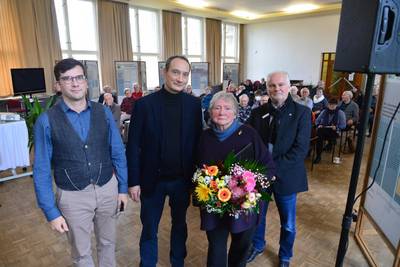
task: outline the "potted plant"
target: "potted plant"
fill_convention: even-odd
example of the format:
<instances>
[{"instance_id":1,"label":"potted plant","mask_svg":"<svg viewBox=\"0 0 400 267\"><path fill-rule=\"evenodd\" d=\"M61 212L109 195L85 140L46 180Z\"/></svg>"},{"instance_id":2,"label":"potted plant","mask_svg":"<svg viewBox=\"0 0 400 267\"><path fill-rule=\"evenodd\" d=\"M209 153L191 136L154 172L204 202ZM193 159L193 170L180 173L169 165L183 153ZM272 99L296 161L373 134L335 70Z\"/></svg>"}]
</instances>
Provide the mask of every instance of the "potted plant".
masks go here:
<instances>
[{"instance_id":1,"label":"potted plant","mask_svg":"<svg viewBox=\"0 0 400 267\"><path fill-rule=\"evenodd\" d=\"M26 112L25 119L28 130L29 142L28 141L29 150L31 150L33 146L33 136L34 126L39 116L50 108L55 102L55 95L51 96L47 101L46 105L44 108L41 106L39 101L37 97L33 97L33 102L31 102L29 98L27 98L25 94L22 97L25 107Z\"/></svg>"}]
</instances>

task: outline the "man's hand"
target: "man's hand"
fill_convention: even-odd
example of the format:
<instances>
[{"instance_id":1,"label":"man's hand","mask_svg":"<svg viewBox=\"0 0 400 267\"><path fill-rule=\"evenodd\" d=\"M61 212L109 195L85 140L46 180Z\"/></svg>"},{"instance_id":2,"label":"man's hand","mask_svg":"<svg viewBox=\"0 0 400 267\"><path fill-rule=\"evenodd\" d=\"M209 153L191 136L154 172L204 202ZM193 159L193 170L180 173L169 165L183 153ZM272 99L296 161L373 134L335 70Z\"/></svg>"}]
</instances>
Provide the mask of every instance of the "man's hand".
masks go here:
<instances>
[{"instance_id":1,"label":"man's hand","mask_svg":"<svg viewBox=\"0 0 400 267\"><path fill-rule=\"evenodd\" d=\"M353 126L353 121L354 120L350 119L347 121L347 125L351 126L352 124Z\"/></svg>"},{"instance_id":2,"label":"man's hand","mask_svg":"<svg viewBox=\"0 0 400 267\"><path fill-rule=\"evenodd\" d=\"M121 205L122 202L125 210L126 210L128 199L128 194L120 194L122 193L118 194L118 210L120 209Z\"/></svg>"},{"instance_id":3,"label":"man's hand","mask_svg":"<svg viewBox=\"0 0 400 267\"><path fill-rule=\"evenodd\" d=\"M51 221L50 222L50 223L52 230L55 230L61 233L63 233L69 231L68 226L65 220L62 216L60 216L55 219Z\"/></svg>"},{"instance_id":4,"label":"man's hand","mask_svg":"<svg viewBox=\"0 0 400 267\"><path fill-rule=\"evenodd\" d=\"M137 186L129 187L128 189L129 195L132 200L136 202L139 202L140 200L140 196L141 192L140 187L138 184Z\"/></svg>"},{"instance_id":5,"label":"man's hand","mask_svg":"<svg viewBox=\"0 0 400 267\"><path fill-rule=\"evenodd\" d=\"M336 131L336 126L334 125L330 127L333 129L331 130Z\"/></svg>"}]
</instances>

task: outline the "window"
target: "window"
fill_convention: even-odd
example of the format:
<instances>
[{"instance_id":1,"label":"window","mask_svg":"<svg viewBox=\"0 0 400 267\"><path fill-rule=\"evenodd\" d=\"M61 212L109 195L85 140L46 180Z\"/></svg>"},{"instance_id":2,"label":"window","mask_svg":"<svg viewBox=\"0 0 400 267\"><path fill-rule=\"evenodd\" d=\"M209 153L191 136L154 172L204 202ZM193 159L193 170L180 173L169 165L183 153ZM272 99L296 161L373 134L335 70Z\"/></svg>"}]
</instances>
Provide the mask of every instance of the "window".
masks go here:
<instances>
[{"instance_id":1,"label":"window","mask_svg":"<svg viewBox=\"0 0 400 267\"><path fill-rule=\"evenodd\" d=\"M221 78L222 80L223 68L222 70L223 64L224 63L235 63L239 62L239 29L238 24L235 24L225 23L224 22L220 25L222 25L222 38L221 44L222 42L221 53Z\"/></svg>"},{"instance_id":2,"label":"window","mask_svg":"<svg viewBox=\"0 0 400 267\"><path fill-rule=\"evenodd\" d=\"M183 54L188 58L190 62L200 62L204 61L204 20L201 18L185 16L182 16L182 42Z\"/></svg>"},{"instance_id":3,"label":"window","mask_svg":"<svg viewBox=\"0 0 400 267\"><path fill-rule=\"evenodd\" d=\"M147 86L152 89L158 86L158 61L160 61L160 12L155 10L132 7L130 9L130 17L131 33L133 53L134 55L133 60L144 61L146 62L146 70Z\"/></svg>"},{"instance_id":4,"label":"window","mask_svg":"<svg viewBox=\"0 0 400 267\"><path fill-rule=\"evenodd\" d=\"M63 58L72 57L79 60L98 60L98 46L97 25L96 4L94 0L54 0L57 17L58 28L59 30L60 40Z\"/></svg>"}]
</instances>

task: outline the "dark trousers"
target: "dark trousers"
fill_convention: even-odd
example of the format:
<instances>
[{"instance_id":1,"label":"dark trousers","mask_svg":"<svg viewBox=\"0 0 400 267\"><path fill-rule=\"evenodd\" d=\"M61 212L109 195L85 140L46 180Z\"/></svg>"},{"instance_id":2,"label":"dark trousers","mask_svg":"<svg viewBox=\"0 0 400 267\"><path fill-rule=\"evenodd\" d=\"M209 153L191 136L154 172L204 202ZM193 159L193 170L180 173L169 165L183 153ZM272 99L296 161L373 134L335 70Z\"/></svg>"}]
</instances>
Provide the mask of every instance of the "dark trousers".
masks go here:
<instances>
[{"instance_id":1,"label":"dark trousers","mask_svg":"<svg viewBox=\"0 0 400 267\"><path fill-rule=\"evenodd\" d=\"M338 135L336 131L330 128L318 128L317 131L318 140L317 138L316 148L317 156L321 156L323 149L324 142L325 140L329 140L331 142L336 142L336 137L337 139Z\"/></svg>"},{"instance_id":2,"label":"dark trousers","mask_svg":"<svg viewBox=\"0 0 400 267\"><path fill-rule=\"evenodd\" d=\"M232 267L239 267L246 266L247 255L251 244L253 234L256 228L256 225L242 232L238 233L230 233L228 229L223 226L219 226L218 228L206 232L209 245L208 249L207 264L208 267L223 267L227 266ZM231 243L228 255L227 254L227 243L229 234L231 234Z\"/></svg>"},{"instance_id":3,"label":"dark trousers","mask_svg":"<svg viewBox=\"0 0 400 267\"><path fill-rule=\"evenodd\" d=\"M186 248L187 231L186 216L187 209L189 205L189 191L187 187L187 183L182 179L159 182L156 186L155 192L151 196L141 197L141 212L140 217L143 226L140 241L140 255L141 259L140 266L147 267L155 267L158 260L158 240L157 236L159 223L162 215L165 199L167 195L169 198L169 204L171 211L172 222L170 244L170 261L172 267L179 267L184 266L184 259L187 253Z\"/></svg>"}]
</instances>

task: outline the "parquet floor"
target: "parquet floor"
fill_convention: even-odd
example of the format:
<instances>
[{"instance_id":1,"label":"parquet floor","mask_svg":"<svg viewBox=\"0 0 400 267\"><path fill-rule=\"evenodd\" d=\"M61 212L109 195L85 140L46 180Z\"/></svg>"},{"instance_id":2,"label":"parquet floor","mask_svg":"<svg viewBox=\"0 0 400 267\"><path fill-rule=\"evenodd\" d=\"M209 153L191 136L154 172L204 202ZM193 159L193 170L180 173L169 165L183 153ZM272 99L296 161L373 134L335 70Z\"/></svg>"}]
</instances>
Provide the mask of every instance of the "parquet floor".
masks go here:
<instances>
[{"instance_id":1,"label":"parquet floor","mask_svg":"<svg viewBox=\"0 0 400 267\"><path fill-rule=\"evenodd\" d=\"M341 228L342 215L344 211L353 158L353 154L346 154L342 156L343 164L335 165L330 162L330 154L324 153L322 163L315 166L313 172L309 172L310 191L299 195L297 223L298 229L295 247L295 253L291 266L334 266ZM31 177L25 177L0 184L0 267L18 267L71 266L69 255L70 250L65 236L54 232L50 228L41 212L37 207ZM118 228L117 260L119 266L138 266L139 259L138 250L138 243L141 227L139 217L139 205L130 201L127 210L124 215L119 217ZM188 254L185 266L194 267L206 265L207 240L204 232L199 231L199 214L196 208L190 206L187 217L189 230L189 237L187 242ZM269 210L267 221L268 225L267 238L268 245L266 251L248 266L276 266L280 225L276 207L272 203ZM159 266L169 266L169 236L170 226L169 207L166 205L159 231ZM349 246L345 261L344 266L368 266L366 261L354 240L353 235L355 225L353 223ZM363 169L365 169L365 159Z\"/></svg>"}]
</instances>

